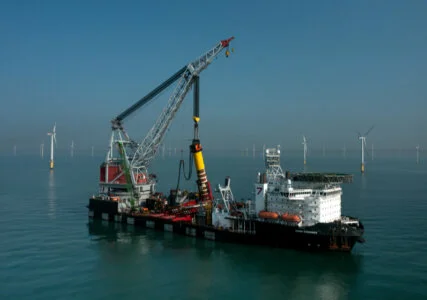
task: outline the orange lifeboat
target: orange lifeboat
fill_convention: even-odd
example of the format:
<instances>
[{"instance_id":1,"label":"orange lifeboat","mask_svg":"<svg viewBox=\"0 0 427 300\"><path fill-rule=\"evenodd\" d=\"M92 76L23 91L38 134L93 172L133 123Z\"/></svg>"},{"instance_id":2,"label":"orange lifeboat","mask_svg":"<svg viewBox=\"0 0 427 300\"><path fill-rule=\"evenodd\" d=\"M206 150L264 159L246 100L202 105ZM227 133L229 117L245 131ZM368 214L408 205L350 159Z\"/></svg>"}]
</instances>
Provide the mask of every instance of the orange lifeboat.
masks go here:
<instances>
[{"instance_id":1,"label":"orange lifeboat","mask_svg":"<svg viewBox=\"0 0 427 300\"><path fill-rule=\"evenodd\" d=\"M279 216L278 213L274 212L262 211L260 211L259 216L260 218L271 219L278 219Z\"/></svg>"},{"instance_id":2,"label":"orange lifeboat","mask_svg":"<svg viewBox=\"0 0 427 300\"><path fill-rule=\"evenodd\" d=\"M145 174L140 173L135 175L136 176L136 180L138 184L146 183L147 181Z\"/></svg>"},{"instance_id":3,"label":"orange lifeboat","mask_svg":"<svg viewBox=\"0 0 427 300\"><path fill-rule=\"evenodd\" d=\"M297 215L290 214L286 213L285 213L281 216L282 220L290 222L294 222L298 223L301 222L301 218Z\"/></svg>"}]
</instances>

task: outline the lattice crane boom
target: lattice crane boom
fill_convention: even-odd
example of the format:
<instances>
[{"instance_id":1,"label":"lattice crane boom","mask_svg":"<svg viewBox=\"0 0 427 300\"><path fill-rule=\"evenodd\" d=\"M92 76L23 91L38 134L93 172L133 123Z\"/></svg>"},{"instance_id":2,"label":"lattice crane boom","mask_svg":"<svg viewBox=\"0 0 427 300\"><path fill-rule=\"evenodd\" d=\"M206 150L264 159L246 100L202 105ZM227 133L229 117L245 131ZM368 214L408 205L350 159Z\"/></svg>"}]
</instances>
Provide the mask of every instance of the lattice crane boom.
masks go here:
<instances>
[{"instance_id":1,"label":"lattice crane boom","mask_svg":"<svg viewBox=\"0 0 427 300\"><path fill-rule=\"evenodd\" d=\"M112 120L113 128L118 128L116 129L122 128L122 121L134 112L147 103L180 78L187 68L185 65L183 68L182 68L161 84L137 102L117 116L116 118Z\"/></svg>"},{"instance_id":2,"label":"lattice crane boom","mask_svg":"<svg viewBox=\"0 0 427 300\"><path fill-rule=\"evenodd\" d=\"M150 163L154 158L165 135L165 133L169 127L176 113L180 107L185 97L191 88L194 78L200 74L205 69L206 69L213 60L223 49L228 47L230 42L235 38L232 37L221 41L211 49L194 61L187 65L186 69L182 74L180 79L174 91L170 97L167 105L162 112L154 125L143 140L139 145L134 154L131 163L132 168L141 169L146 169ZM227 50L226 54L228 57L228 49Z\"/></svg>"}]
</instances>

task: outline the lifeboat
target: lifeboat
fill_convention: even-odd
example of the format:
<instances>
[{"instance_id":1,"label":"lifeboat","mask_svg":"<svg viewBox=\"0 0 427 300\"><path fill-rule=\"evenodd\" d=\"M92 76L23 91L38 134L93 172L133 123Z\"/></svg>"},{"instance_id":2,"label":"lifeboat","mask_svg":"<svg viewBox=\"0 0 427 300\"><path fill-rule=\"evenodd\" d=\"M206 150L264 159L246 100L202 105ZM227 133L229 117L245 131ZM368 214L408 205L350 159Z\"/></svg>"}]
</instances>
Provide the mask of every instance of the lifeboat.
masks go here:
<instances>
[{"instance_id":1,"label":"lifeboat","mask_svg":"<svg viewBox=\"0 0 427 300\"><path fill-rule=\"evenodd\" d=\"M297 215L285 213L281 216L282 220L289 222L293 222L297 223L301 222L301 218Z\"/></svg>"},{"instance_id":2,"label":"lifeboat","mask_svg":"<svg viewBox=\"0 0 427 300\"><path fill-rule=\"evenodd\" d=\"M279 216L278 213L274 212L262 211L260 211L259 216L260 218L269 219L278 219Z\"/></svg>"},{"instance_id":3,"label":"lifeboat","mask_svg":"<svg viewBox=\"0 0 427 300\"><path fill-rule=\"evenodd\" d=\"M147 182L147 180L145 174L139 173L140 174L136 174L136 180L138 184L142 184Z\"/></svg>"}]
</instances>

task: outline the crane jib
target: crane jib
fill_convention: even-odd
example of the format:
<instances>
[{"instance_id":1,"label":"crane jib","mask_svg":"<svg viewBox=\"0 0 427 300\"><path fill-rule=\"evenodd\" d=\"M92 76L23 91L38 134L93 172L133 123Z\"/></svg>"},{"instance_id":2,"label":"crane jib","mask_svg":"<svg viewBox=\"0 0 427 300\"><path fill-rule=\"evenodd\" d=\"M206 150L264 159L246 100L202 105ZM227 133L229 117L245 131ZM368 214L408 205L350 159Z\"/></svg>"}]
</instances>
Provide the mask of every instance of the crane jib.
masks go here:
<instances>
[{"instance_id":1,"label":"crane jib","mask_svg":"<svg viewBox=\"0 0 427 300\"><path fill-rule=\"evenodd\" d=\"M115 118L115 121L122 121L131 114L145 104L151 100L176 81L181 77L186 70L188 66L185 66L182 68L173 75L168 79L161 84L133 105L127 109Z\"/></svg>"},{"instance_id":2,"label":"crane jib","mask_svg":"<svg viewBox=\"0 0 427 300\"><path fill-rule=\"evenodd\" d=\"M168 104L162 112L153 126L134 152L131 162L132 167L136 169L146 169L156 154L167 130L171 123L176 113L180 107L186 95L193 85L198 83L198 79L196 79L202 71L206 69L217 55L226 47L228 47L230 42L233 38L221 41L213 48L206 52L195 60L188 64L178 83L169 99ZM195 93L196 98L195 101L196 106L193 113L198 114L198 107L197 103L198 93L198 86L196 86ZM197 123L198 116L192 116Z\"/></svg>"}]
</instances>

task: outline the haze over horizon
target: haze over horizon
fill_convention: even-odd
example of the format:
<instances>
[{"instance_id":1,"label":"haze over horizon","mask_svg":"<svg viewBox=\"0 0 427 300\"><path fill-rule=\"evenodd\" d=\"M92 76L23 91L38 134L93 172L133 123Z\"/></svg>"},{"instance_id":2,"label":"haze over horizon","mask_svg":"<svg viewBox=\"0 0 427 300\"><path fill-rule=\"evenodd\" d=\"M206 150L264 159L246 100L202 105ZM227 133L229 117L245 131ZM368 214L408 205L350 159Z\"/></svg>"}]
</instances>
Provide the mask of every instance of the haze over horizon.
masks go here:
<instances>
[{"instance_id":1,"label":"haze over horizon","mask_svg":"<svg viewBox=\"0 0 427 300\"><path fill-rule=\"evenodd\" d=\"M285 149L302 149L302 135L308 137L310 148L320 152L323 144L329 149L359 149L358 130L362 134L375 125L367 140L368 148L373 142L375 149L415 149L416 145L427 148L427 62L426 58L427 48L427 1L350 2L332 1L274 1L241 5L241 1L218 1L204 5L197 1L181 1L176 3L75 1L69 3L20 1L0 3L0 32L3 42L0 48L0 98L2 104L0 134L0 155L10 155L15 144L20 151L37 151L43 141L47 152L49 140L47 135L56 121L58 148L65 152L74 139L76 152L85 149L89 154L92 144L98 152L107 147L110 130L110 120L148 93L182 67L195 59L223 39L236 36L231 46L235 51L227 58L222 54L201 75L201 110L200 139L206 149L217 150L231 149L239 151L248 148L251 154L252 145L272 147L279 144ZM132 138L139 142L153 125L172 92L170 87L162 95L126 120L124 124ZM164 139L166 146L187 149L192 135L192 95L190 91Z\"/></svg>"}]
</instances>

